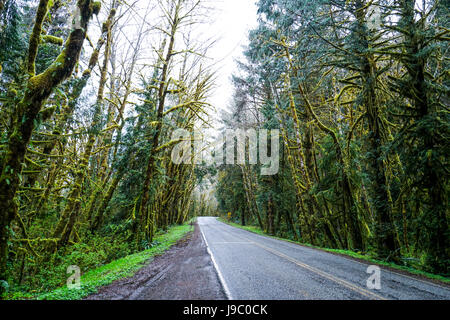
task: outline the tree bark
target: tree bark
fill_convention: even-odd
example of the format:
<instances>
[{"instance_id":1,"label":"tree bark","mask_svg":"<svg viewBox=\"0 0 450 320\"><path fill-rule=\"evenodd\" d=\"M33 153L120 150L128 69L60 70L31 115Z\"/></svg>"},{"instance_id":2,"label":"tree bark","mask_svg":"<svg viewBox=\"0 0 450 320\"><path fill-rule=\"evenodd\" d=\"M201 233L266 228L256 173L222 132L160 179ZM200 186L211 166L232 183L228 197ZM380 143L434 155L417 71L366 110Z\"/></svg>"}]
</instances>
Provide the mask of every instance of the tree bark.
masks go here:
<instances>
[{"instance_id":1,"label":"tree bark","mask_svg":"<svg viewBox=\"0 0 450 320\"><path fill-rule=\"evenodd\" d=\"M361 52L360 63L362 81L364 88L362 95L362 105L366 111L366 118L368 122L369 135L367 139L369 151L370 151L367 161L368 167L368 172L371 178L371 191L376 222L374 227L376 243L377 253L380 258L392 260L397 260L399 256L399 245L397 233L393 223L392 208L392 203L389 192L389 185L387 180L382 148L385 137L383 130L376 90L376 86L378 75L377 65L370 47L370 42L366 24L366 14L365 3L361 0L356 0L355 15L357 22L357 28L355 35L359 45L365 50Z\"/></svg>"}]
</instances>

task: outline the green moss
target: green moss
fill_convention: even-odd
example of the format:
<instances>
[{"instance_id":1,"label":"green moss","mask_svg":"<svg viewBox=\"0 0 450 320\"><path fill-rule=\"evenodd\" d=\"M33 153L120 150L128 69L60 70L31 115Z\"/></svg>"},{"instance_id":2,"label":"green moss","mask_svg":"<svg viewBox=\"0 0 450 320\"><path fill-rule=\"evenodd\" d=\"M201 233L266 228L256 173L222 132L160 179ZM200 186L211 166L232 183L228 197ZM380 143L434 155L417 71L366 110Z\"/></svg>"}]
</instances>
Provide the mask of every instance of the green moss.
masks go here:
<instances>
[{"instance_id":1,"label":"green moss","mask_svg":"<svg viewBox=\"0 0 450 320\"><path fill-rule=\"evenodd\" d=\"M91 70L89 69L87 69L83 72L82 77L90 76L89 75L91 74Z\"/></svg>"},{"instance_id":2,"label":"green moss","mask_svg":"<svg viewBox=\"0 0 450 320\"><path fill-rule=\"evenodd\" d=\"M90 66L95 66L96 62L97 63L99 55L99 50L95 49L92 54L90 58L89 65Z\"/></svg>"},{"instance_id":3,"label":"green moss","mask_svg":"<svg viewBox=\"0 0 450 320\"><path fill-rule=\"evenodd\" d=\"M31 92L35 92L40 91L46 88L50 87L51 84L49 82L50 79L44 74L40 74L31 78L30 79L28 83L28 88L30 91Z\"/></svg>"},{"instance_id":4,"label":"green moss","mask_svg":"<svg viewBox=\"0 0 450 320\"><path fill-rule=\"evenodd\" d=\"M53 114L56 110L57 107L55 106L50 106L52 107L44 108L46 109L40 111L39 115L41 120L44 121L48 120Z\"/></svg>"},{"instance_id":5,"label":"green moss","mask_svg":"<svg viewBox=\"0 0 450 320\"><path fill-rule=\"evenodd\" d=\"M40 74L31 78L28 83L28 88L31 93L42 91L47 91L52 89L54 85L52 79L57 77L56 73L61 72L65 69L60 66L65 63L66 55L66 50L63 50L61 53L53 63L47 70Z\"/></svg>"},{"instance_id":6,"label":"green moss","mask_svg":"<svg viewBox=\"0 0 450 320\"><path fill-rule=\"evenodd\" d=\"M109 23L105 22L102 24L102 33L106 33L107 32L109 27Z\"/></svg>"},{"instance_id":7,"label":"green moss","mask_svg":"<svg viewBox=\"0 0 450 320\"><path fill-rule=\"evenodd\" d=\"M101 9L101 3L100 1L96 1L91 3L91 7L93 14L98 15Z\"/></svg>"},{"instance_id":8,"label":"green moss","mask_svg":"<svg viewBox=\"0 0 450 320\"><path fill-rule=\"evenodd\" d=\"M55 44L55 45L62 46L64 42L65 41L61 38L49 35L41 35L41 42Z\"/></svg>"},{"instance_id":9,"label":"green moss","mask_svg":"<svg viewBox=\"0 0 450 320\"><path fill-rule=\"evenodd\" d=\"M38 48L41 38L42 28L43 22L48 11L48 5L49 1L41 1L39 4L38 9L36 13L35 24L33 28L33 31L30 37L29 43L28 56L28 73L34 76L35 72L35 61L37 54Z\"/></svg>"}]
</instances>

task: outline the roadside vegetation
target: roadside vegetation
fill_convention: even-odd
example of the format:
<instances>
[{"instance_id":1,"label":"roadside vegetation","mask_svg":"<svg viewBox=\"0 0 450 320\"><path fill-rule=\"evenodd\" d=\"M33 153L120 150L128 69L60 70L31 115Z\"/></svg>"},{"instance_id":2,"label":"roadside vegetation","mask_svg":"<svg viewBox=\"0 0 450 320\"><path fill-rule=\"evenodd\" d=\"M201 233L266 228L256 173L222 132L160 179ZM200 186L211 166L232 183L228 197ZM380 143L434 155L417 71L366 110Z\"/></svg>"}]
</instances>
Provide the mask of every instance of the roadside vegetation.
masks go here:
<instances>
[{"instance_id":1,"label":"roadside vegetation","mask_svg":"<svg viewBox=\"0 0 450 320\"><path fill-rule=\"evenodd\" d=\"M58 268L51 269L41 278L50 279L52 281L30 292L26 287L20 288L16 288L5 297L9 299L13 300L22 299L45 300L79 300L97 292L98 288L108 285L117 280L130 277L141 268L152 261L154 257L162 254L193 230L193 223L187 223L180 226L172 226L166 232L160 231L155 235L154 240L149 249L134 254L126 255L128 251L119 251L117 247L113 246L108 248L88 247L87 245L82 248L75 246L71 249L72 251L61 259L58 264ZM76 265L81 268L80 289L69 289L66 282L70 274L66 274L67 266ZM108 254L114 253L114 256L108 256ZM102 240L106 243L105 239Z\"/></svg>"}]
</instances>

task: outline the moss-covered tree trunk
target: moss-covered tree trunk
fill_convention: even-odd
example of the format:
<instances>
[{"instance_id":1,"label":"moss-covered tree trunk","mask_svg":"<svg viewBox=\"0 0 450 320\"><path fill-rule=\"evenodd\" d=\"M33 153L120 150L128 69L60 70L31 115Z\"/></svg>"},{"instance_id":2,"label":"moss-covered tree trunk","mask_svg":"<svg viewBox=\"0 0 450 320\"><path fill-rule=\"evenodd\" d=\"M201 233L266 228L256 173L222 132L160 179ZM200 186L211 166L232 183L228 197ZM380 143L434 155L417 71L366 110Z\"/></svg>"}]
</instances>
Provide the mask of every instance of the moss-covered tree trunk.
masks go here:
<instances>
[{"instance_id":1,"label":"moss-covered tree trunk","mask_svg":"<svg viewBox=\"0 0 450 320\"><path fill-rule=\"evenodd\" d=\"M90 227L91 231L95 231L99 229L101 226L103 222L105 213L117 187L122 178L125 173L125 168L119 171L114 178L112 182L108 188L106 193L102 198L101 203L98 210L97 211L91 222L91 226Z\"/></svg>"},{"instance_id":2,"label":"moss-covered tree trunk","mask_svg":"<svg viewBox=\"0 0 450 320\"><path fill-rule=\"evenodd\" d=\"M139 211L139 223L141 229L137 237L138 245L141 241L140 235L144 233L147 241L151 242L153 235L153 222L149 221L147 206L150 199L150 183L155 171L157 151L159 144L160 137L163 126L164 109L168 86L169 69L169 65L174 54L175 36L178 30L179 22L179 17L180 3L178 3L175 9L174 16L172 21L168 50L164 59L163 63L161 79L158 92L158 105L156 117L156 121L157 123L153 137L151 140L151 149L142 190L142 196ZM148 229L152 227L152 231Z\"/></svg>"},{"instance_id":3,"label":"moss-covered tree trunk","mask_svg":"<svg viewBox=\"0 0 450 320\"><path fill-rule=\"evenodd\" d=\"M338 136L334 131L323 124L314 111L310 102L302 85L298 85L299 91L302 95L305 101L305 105L312 119L314 119L321 130L330 135L334 142L334 146L336 151L336 158L341 169L341 178L340 189L342 193L344 222L347 226L348 230L344 230L344 238L347 248L349 248L348 242L346 238L349 237L351 241L352 247L351 249L363 249L364 246L362 238L361 223L359 220L358 213L356 209L356 203L351 182L347 173L348 171L347 166ZM330 222L330 228L336 237L338 243L342 246L343 244L341 238L342 235L337 232ZM327 221L330 221L330 215L327 216Z\"/></svg>"},{"instance_id":4,"label":"moss-covered tree trunk","mask_svg":"<svg viewBox=\"0 0 450 320\"><path fill-rule=\"evenodd\" d=\"M439 110L441 106L439 99L443 92L436 90L436 85L432 86L428 83L440 83L436 79L432 79L431 73L426 71L432 56L434 43L429 40L434 38L427 29L428 22L422 18L416 21L415 0L399 0L398 3L401 9L401 17L399 25L404 37L403 48L404 50L400 60L406 66L407 74L407 80L403 82L399 81L402 94L413 101L415 111L413 114L414 126L410 127L405 137L416 141L407 160L409 168L416 168L414 174L421 174L420 180L413 178L420 187L427 191L427 199L423 198L423 214L419 218L423 225L423 229L426 233L426 241L421 245L426 251L426 263L434 273L450 275L450 232L448 222L449 213L448 200L449 193L448 184L448 170L443 170L440 155L448 155L445 139L448 138L448 125L441 125L447 115L445 111L440 114ZM425 160L419 160L424 152L426 155ZM439 15L439 5L435 12Z\"/></svg>"},{"instance_id":5,"label":"moss-covered tree trunk","mask_svg":"<svg viewBox=\"0 0 450 320\"><path fill-rule=\"evenodd\" d=\"M57 144L60 140L68 121L73 114L74 111L79 99L91 76L93 70L98 63L100 51L105 43L108 31L113 23L116 12L116 8L114 6L110 11L109 15L102 27L102 32L90 57L87 69L82 74L81 78L77 79L68 98L67 104L62 109L55 126L52 131L52 135L44 145L42 151L43 157L49 157ZM26 182L26 186L33 187L36 181L41 173L42 169L32 165L30 171L34 172L28 176Z\"/></svg>"},{"instance_id":6,"label":"moss-covered tree trunk","mask_svg":"<svg viewBox=\"0 0 450 320\"><path fill-rule=\"evenodd\" d=\"M375 217L374 234L377 253L380 258L392 260L397 260L400 254L398 236L393 222L392 201L390 197L389 184L386 175L386 166L384 158L383 147L386 140L386 134L381 113L379 100L376 92L379 73L374 55L371 51L371 42L366 21L367 7L365 2L358 0L355 3L355 16L357 20L355 25L354 36L356 40L359 57L359 67L361 71L361 79L363 88L361 94L361 106L365 109L369 132L367 138L367 147L368 151L367 160L368 172L371 182L370 191L373 204L372 204Z\"/></svg>"},{"instance_id":7,"label":"moss-covered tree trunk","mask_svg":"<svg viewBox=\"0 0 450 320\"><path fill-rule=\"evenodd\" d=\"M7 0L0 0L0 14L1 14L3 10Z\"/></svg>"},{"instance_id":8,"label":"moss-covered tree trunk","mask_svg":"<svg viewBox=\"0 0 450 320\"><path fill-rule=\"evenodd\" d=\"M269 196L267 204L267 211L268 229L268 233L271 235L275 235L274 207L273 199L271 194L269 194Z\"/></svg>"},{"instance_id":9,"label":"moss-covered tree trunk","mask_svg":"<svg viewBox=\"0 0 450 320\"><path fill-rule=\"evenodd\" d=\"M246 165L242 165L241 168L243 179L243 184L244 190L246 194L247 203L249 210L257 220L261 230L264 230L264 226L261 215L258 208L254 191L254 187L253 182L251 178L252 172L251 174L251 169Z\"/></svg>"},{"instance_id":10,"label":"moss-covered tree trunk","mask_svg":"<svg viewBox=\"0 0 450 320\"><path fill-rule=\"evenodd\" d=\"M285 78L285 84L287 93L289 100L289 105L290 115L293 121L296 143L296 147L294 151L294 170L302 177L296 177L296 179L304 181L301 185L303 190L298 196L303 199L306 210L305 215L310 216L309 221L310 227L315 226L323 230L325 237L326 245L333 247L337 247L337 242L333 234L332 227L328 222L323 219L324 215L320 206L314 194L312 194L313 182L311 172L314 176L315 171L313 162L312 137L305 134L302 138L301 124L297 109L296 101L294 96L291 78L291 73L297 75L297 69L293 63L289 47L285 40L281 40L280 44L284 50L284 55L288 63ZM304 140L309 144L310 149L306 150ZM308 159L311 161L307 161L306 153L308 153ZM311 242L315 242L317 239L311 239Z\"/></svg>"},{"instance_id":11,"label":"moss-covered tree trunk","mask_svg":"<svg viewBox=\"0 0 450 320\"><path fill-rule=\"evenodd\" d=\"M107 75L110 53L111 55L111 46L112 38L111 34L112 20L103 26L107 35L106 40L104 61L101 69L99 85L93 118L90 131L88 136L88 140L82 156L77 166L75 174L75 178L68 195L67 202L52 236L55 239L59 239L56 248L64 247L69 241L72 232L81 210L81 201L80 197L82 193L82 186L89 167L89 163L94 147L99 129L101 114L104 98L104 93L107 80ZM52 252L56 247L52 244L48 249Z\"/></svg>"},{"instance_id":12,"label":"moss-covered tree trunk","mask_svg":"<svg viewBox=\"0 0 450 320\"><path fill-rule=\"evenodd\" d=\"M20 184L22 166L26 152L37 118L43 104L57 86L71 75L79 57L86 34L88 23L94 12L98 12L99 5L90 0L79 0L77 4L79 11L79 23L71 32L62 52L51 66L39 75L34 76L34 61L37 51L35 38L40 38L42 30L42 22L48 10L48 1L41 0L38 9L35 26L30 40L28 66L30 77L27 83L24 97L16 107L16 113L9 133L6 153L1 160L0 193L0 280L7 280L7 272L6 267L8 255L7 251L9 234L9 225L16 214L17 206L15 198Z\"/></svg>"}]
</instances>

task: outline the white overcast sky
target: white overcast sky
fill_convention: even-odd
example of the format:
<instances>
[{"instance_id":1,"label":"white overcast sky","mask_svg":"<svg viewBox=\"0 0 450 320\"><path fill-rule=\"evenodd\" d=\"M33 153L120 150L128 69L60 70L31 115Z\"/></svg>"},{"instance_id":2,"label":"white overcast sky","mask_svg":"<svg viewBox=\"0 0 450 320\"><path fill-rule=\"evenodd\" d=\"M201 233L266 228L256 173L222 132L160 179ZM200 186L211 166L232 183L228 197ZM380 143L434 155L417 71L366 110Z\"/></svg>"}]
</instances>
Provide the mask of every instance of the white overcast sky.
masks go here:
<instances>
[{"instance_id":1,"label":"white overcast sky","mask_svg":"<svg viewBox=\"0 0 450 320\"><path fill-rule=\"evenodd\" d=\"M210 9L205 17L199 19L200 23L195 26L193 35L200 41L206 41L205 45L215 39L214 45L207 51L207 65L212 65L212 70L216 71L215 88L209 100L218 113L210 115L213 121L220 119L220 111L228 109L233 93L233 87L231 81L232 74L237 72L236 59L243 60L243 47L248 44L248 31L257 26L257 0L204 0L203 5ZM135 43L138 34L136 30L145 16L147 21L153 21L152 15L146 16L147 11L152 11L152 4L145 0L136 0L137 5L130 16L121 22L125 26L121 30L122 34L120 38L122 44L117 45L124 55L121 59L130 60L128 49L131 43ZM149 37L154 40L151 46L144 44L141 50L141 62L148 63L148 58L154 55L155 45L159 41ZM92 28L90 38L95 39L99 36L94 33L98 30ZM99 24L105 17L97 18ZM87 57L91 54L87 45Z\"/></svg>"},{"instance_id":2,"label":"white overcast sky","mask_svg":"<svg viewBox=\"0 0 450 320\"><path fill-rule=\"evenodd\" d=\"M208 30L204 31L218 40L208 54L208 56L216 61L218 70L217 77L216 88L210 102L219 110L227 108L233 93L233 88L231 82L231 75L237 70L235 60L242 58L243 47L248 43L248 31L257 25L257 15L256 0L210 0L214 8L210 25L205 26Z\"/></svg>"}]
</instances>

